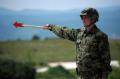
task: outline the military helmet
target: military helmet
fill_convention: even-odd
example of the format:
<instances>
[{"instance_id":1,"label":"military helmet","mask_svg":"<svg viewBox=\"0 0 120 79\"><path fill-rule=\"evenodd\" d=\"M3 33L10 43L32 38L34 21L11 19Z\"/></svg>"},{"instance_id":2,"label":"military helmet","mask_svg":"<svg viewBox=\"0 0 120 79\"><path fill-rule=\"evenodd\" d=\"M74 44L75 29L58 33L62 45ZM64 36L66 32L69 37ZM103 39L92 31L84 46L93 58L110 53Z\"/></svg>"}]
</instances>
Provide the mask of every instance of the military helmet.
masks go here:
<instances>
[{"instance_id":1,"label":"military helmet","mask_svg":"<svg viewBox=\"0 0 120 79\"><path fill-rule=\"evenodd\" d=\"M85 8L82 12L81 10L80 16L82 20L84 18L82 17L86 15L89 16L91 20L95 20L97 22L99 18L99 15L97 10L93 8Z\"/></svg>"}]
</instances>

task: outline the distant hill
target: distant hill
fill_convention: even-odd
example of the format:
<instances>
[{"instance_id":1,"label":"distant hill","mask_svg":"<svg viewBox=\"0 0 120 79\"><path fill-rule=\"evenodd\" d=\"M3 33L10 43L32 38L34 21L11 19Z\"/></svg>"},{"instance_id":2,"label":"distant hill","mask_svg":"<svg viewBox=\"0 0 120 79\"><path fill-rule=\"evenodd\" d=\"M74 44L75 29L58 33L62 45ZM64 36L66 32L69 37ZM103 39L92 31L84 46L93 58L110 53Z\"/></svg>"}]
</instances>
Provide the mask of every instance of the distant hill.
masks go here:
<instances>
[{"instance_id":1,"label":"distant hill","mask_svg":"<svg viewBox=\"0 0 120 79\"><path fill-rule=\"evenodd\" d=\"M52 24L56 24L69 27L70 28L79 28L83 26L82 22L79 16L80 13L82 9L75 9L63 11L56 11L38 10L30 10L14 11L6 9L0 8L0 40L13 40L20 39L29 40L31 39L33 35L37 35L41 37L41 38L50 37L55 37L55 36L52 32L46 31L39 29L27 28L23 28L17 29L13 27L13 23L16 21L18 21L29 24L37 25ZM116 6L118 7L97 8L100 14L100 19L98 23L97 24L101 30L102 30L109 35L110 38L120 38L120 31L119 33L120 25L120 15L119 17L120 11L120 7Z\"/></svg>"}]
</instances>

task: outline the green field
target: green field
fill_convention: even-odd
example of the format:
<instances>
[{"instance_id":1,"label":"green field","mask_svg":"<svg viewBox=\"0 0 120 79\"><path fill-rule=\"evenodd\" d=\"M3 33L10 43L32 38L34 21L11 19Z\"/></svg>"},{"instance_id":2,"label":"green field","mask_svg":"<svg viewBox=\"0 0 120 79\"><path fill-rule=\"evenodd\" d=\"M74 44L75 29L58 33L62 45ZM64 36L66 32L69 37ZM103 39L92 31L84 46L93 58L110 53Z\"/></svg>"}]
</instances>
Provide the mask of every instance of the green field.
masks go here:
<instances>
[{"instance_id":1,"label":"green field","mask_svg":"<svg viewBox=\"0 0 120 79\"><path fill-rule=\"evenodd\" d=\"M51 40L45 40L29 41L14 41L0 42L0 58L6 58L11 59L22 62L27 62L31 63L35 65L42 65L49 62L62 61L75 61L75 46L74 42L71 42L67 40L61 39L53 39ZM110 42L110 47L112 58L113 59L115 59L120 60L120 40L112 40L108 41Z\"/></svg>"}]
</instances>

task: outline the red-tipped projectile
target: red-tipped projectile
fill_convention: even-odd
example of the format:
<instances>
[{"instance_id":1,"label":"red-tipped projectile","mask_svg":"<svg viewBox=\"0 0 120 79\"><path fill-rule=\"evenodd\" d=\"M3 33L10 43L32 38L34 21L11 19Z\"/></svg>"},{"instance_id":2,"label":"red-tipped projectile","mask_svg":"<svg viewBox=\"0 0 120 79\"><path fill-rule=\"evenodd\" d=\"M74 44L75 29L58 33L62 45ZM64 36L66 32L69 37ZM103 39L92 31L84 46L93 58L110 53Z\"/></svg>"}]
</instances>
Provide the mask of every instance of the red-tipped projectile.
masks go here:
<instances>
[{"instance_id":1,"label":"red-tipped projectile","mask_svg":"<svg viewBox=\"0 0 120 79\"><path fill-rule=\"evenodd\" d=\"M22 27L24 27L23 24L24 23L15 22L13 25L17 28Z\"/></svg>"}]
</instances>

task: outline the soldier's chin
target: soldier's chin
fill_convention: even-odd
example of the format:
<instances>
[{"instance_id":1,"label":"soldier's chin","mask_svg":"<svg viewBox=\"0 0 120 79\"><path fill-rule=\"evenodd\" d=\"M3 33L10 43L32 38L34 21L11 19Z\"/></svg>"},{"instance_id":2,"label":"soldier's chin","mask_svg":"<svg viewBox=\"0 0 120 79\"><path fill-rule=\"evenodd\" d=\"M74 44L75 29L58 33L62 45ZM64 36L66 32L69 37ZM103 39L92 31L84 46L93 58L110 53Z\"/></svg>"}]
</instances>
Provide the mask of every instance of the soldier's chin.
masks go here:
<instances>
[{"instance_id":1,"label":"soldier's chin","mask_svg":"<svg viewBox=\"0 0 120 79\"><path fill-rule=\"evenodd\" d=\"M90 27L90 25L84 25L84 27Z\"/></svg>"},{"instance_id":2,"label":"soldier's chin","mask_svg":"<svg viewBox=\"0 0 120 79\"><path fill-rule=\"evenodd\" d=\"M83 23L85 27L88 27L89 25L85 23Z\"/></svg>"}]
</instances>

